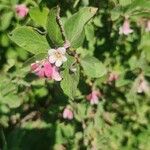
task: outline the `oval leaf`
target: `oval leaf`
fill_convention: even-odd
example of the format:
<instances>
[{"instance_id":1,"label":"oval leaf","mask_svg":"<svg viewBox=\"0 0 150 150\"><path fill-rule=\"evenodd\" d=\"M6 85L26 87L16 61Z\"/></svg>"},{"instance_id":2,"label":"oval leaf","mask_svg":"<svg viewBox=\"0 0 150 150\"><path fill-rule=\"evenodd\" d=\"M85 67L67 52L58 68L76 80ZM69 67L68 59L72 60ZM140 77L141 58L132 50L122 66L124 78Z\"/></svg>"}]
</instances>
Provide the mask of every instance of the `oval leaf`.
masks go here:
<instances>
[{"instance_id":1,"label":"oval leaf","mask_svg":"<svg viewBox=\"0 0 150 150\"><path fill-rule=\"evenodd\" d=\"M57 15L59 15L58 12L58 7L54 7L56 8L52 8L49 13L48 16L47 23L47 27L48 35L52 42L57 46L62 46L64 42L62 36L61 30L59 25L58 24L57 19Z\"/></svg>"},{"instance_id":2,"label":"oval leaf","mask_svg":"<svg viewBox=\"0 0 150 150\"><path fill-rule=\"evenodd\" d=\"M106 69L104 65L97 59L91 56L86 56L81 60L81 64L83 68L85 74L90 77L93 78L98 78L106 74Z\"/></svg>"},{"instance_id":3,"label":"oval leaf","mask_svg":"<svg viewBox=\"0 0 150 150\"><path fill-rule=\"evenodd\" d=\"M74 58L70 56L67 61L64 65L64 71L62 72L63 78L63 80L61 82L61 87L63 90L63 91L69 98L74 99L77 89L77 87L79 80L79 67L78 65L74 66L76 68L76 72L74 72L74 73L70 71L70 67L71 67L75 60Z\"/></svg>"},{"instance_id":4,"label":"oval leaf","mask_svg":"<svg viewBox=\"0 0 150 150\"><path fill-rule=\"evenodd\" d=\"M97 11L97 8L91 7L86 7L84 8L83 8L78 12L69 18L65 23L64 27L67 38L67 40L69 40L71 44L71 45L73 48L77 48L77 47L81 46L82 43L78 41L81 41L81 34L83 34L84 25L94 16ZM84 38L83 35L82 38ZM80 44L75 44L78 43ZM82 40L83 42L83 39Z\"/></svg>"},{"instance_id":5,"label":"oval leaf","mask_svg":"<svg viewBox=\"0 0 150 150\"><path fill-rule=\"evenodd\" d=\"M33 7L35 8L31 8L29 13L32 20L39 25L45 28L46 28L46 22L49 10L47 8L43 8L41 9L38 7Z\"/></svg>"},{"instance_id":6,"label":"oval leaf","mask_svg":"<svg viewBox=\"0 0 150 150\"><path fill-rule=\"evenodd\" d=\"M32 29L33 28L27 27L20 27L13 30L13 31L10 36L10 39L16 43L18 45L24 49L34 54L43 53L48 51L49 47L49 45L45 37L41 35Z\"/></svg>"}]
</instances>

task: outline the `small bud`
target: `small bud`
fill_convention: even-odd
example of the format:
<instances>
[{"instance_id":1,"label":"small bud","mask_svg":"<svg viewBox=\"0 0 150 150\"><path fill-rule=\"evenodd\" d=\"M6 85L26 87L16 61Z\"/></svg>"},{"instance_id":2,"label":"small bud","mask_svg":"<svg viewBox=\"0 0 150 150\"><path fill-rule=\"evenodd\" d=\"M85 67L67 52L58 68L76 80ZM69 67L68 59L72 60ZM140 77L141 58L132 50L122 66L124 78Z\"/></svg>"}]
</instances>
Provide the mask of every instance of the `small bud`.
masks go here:
<instances>
[{"instance_id":1,"label":"small bud","mask_svg":"<svg viewBox=\"0 0 150 150\"><path fill-rule=\"evenodd\" d=\"M72 120L73 118L73 113L69 108L65 108L63 112L63 118L65 119Z\"/></svg>"},{"instance_id":2,"label":"small bud","mask_svg":"<svg viewBox=\"0 0 150 150\"><path fill-rule=\"evenodd\" d=\"M27 5L21 4L20 5L16 5L15 8L17 14L20 18L24 18L28 13L29 9L25 6Z\"/></svg>"},{"instance_id":3,"label":"small bud","mask_svg":"<svg viewBox=\"0 0 150 150\"><path fill-rule=\"evenodd\" d=\"M102 96L99 90L95 90L93 91L88 95L86 96L87 100L89 100L91 104L91 105L98 104L100 96L101 97Z\"/></svg>"},{"instance_id":4,"label":"small bud","mask_svg":"<svg viewBox=\"0 0 150 150\"><path fill-rule=\"evenodd\" d=\"M127 35L133 32L134 31L130 28L130 24L128 19L125 19L124 23L123 24L119 29L119 34L122 34Z\"/></svg>"}]
</instances>

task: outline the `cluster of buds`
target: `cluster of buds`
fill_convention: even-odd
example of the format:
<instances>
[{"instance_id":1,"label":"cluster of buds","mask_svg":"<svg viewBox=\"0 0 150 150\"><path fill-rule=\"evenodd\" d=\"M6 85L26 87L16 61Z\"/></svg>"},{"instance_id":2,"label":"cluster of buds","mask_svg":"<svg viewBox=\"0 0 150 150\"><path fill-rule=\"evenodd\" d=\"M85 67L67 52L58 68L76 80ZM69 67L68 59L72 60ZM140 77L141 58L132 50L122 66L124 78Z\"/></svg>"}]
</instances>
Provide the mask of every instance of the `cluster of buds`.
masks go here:
<instances>
[{"instance_id":1,"label":"cluster of buds","mask_svg":"<svg viewBox=\"0 0 150 150\"><path fill-rule=\"evenodd\" d=\"M36 62L31 64L31 69L33 73L34 73L41 78L45 77L46 78L53 79L57 81L60 81L62 79L59 72L59 68L54 65L51 64L51 62L50 64L48 60L42 60L40 61L36 61Z\"/></svg>"}]
</instances>

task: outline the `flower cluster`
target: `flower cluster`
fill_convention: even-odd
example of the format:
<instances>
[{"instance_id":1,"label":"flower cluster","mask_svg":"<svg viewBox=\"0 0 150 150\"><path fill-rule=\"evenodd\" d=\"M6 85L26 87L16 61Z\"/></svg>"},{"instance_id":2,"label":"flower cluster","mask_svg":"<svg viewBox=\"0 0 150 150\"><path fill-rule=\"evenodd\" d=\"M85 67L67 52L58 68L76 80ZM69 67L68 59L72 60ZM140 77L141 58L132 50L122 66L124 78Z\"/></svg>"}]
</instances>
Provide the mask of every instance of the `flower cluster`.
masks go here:
<instances>
[{"instance_id":1,"label":"flower cluster","mask_svg":"<svg viewBox=\"0 0 150 150\"><path fill-rule=\"evenodd\" d=\"M65 56L66 50L66 48L64 47L60 47L56 49L50 49L48 52L48 58L40 61L36 61L36 62L31 64L31 68L32 72L36 74L37 76L42 77L48 78L50 79L54 79L56 81L60 81L62 79L59 72L59 68L57 67L60 67L63 63L63 62L67 61L67 57Z\"/></svg>"},{"instance_id":2,"label":"flower cluster","mask_svg":"<svg viewBox=\"0 0 150 150\"><path fill-rule=\"evenodd\" d=\"M42 78L43 77L50 78L48 79L53 79L57 81L60 81L62 79L60 75L59 70L55 65L52 65L51 62L50 64L48 60L43 60L41 61L36 61L36 62L31 64L31 70L38 76Z\"/></svg>"}]
</instances>

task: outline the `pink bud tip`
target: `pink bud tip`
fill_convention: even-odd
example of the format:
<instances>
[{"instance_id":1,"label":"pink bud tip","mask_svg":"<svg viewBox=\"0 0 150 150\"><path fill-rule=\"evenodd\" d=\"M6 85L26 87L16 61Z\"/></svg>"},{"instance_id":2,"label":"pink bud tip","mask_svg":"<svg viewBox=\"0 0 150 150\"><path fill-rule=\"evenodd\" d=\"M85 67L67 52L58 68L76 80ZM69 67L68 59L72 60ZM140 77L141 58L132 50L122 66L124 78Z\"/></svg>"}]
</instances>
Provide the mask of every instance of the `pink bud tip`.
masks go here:
<instances>
[{"instance_id":1,"label":"pink bud tip","mask_svg":"<svg viewBox=\"0 0 150 150\"><path fill-rule=\"evenodd\" d=\"M28 13L29 9L25 6L27 5L21 4L20 5L16 5L15 8L17 14L20 18L24 18Z\"/></svg>"},{"instance_id":2,"label":"pink bud tip","mask_svg":"<svg viewBox=\"0 0 150 150\"><path fill-rule=\"evenodd\" d=\"M69 108L65 108L63 112L63 118L65 119L72 120L73 118L73 113Z\"/></svg>"},{"instance_id":3,"label":"pink bud tip","mask_svg":"<svg viewBox=\"0 0 150 150\"><path fill-rule=\"evenodd\" d=\"M94 91L93 91L88 95L86 96L87 100L89 100L91 104L91 105L96 104L98 104L99 100L99 99L101 96L101 95L100 91L96 90Z\"/></svg>"},{"instance_id":4,"label":"pink bud tip","mask_svg":"<svg viewBox=\"0 0 150 150\"><path fill-rule=\"evenodd\" d=\"M119 34L122 34L127 35L133 32L134 31L130 28L130 24L128 19L125 19L124 23L123 24L119 29Z\"/></svg>"}]
</instances>

